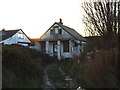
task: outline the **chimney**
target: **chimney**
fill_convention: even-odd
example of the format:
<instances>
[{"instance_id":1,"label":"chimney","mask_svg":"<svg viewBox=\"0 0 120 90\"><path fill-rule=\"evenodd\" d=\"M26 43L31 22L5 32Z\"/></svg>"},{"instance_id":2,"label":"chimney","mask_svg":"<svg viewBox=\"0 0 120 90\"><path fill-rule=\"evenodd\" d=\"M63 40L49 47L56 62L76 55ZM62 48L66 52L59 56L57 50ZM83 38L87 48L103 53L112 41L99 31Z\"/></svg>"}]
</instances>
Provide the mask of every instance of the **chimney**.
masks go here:
<instances>
[{"instance_id":1,"label":"chimney","mask_svg":"<svg viewBox=\"0 0 120 90\"><path fill-rule=\"evenodd\" d=\"M60 22L58 23L63 24L62 19L60 17Z\"/></svg>"},{"instance_id":2,"label":"chimney","mask_svg":"<svg viewBox=\"0 0 120 90\"><path fill-rule=\"evenodd\" d=\"M0 35L1 34L5 33L5 29L4 28L0 31Z\"/></svg>"},{"instance_id":3,"label":"chimney","mask_svg":"<svg viewBox=\"0 0 120 90\"><path fill-rule=\"evenodd\" d=\"M4 27L2 30L3 34L5 31Z\"/></svg>"}]
</instances>

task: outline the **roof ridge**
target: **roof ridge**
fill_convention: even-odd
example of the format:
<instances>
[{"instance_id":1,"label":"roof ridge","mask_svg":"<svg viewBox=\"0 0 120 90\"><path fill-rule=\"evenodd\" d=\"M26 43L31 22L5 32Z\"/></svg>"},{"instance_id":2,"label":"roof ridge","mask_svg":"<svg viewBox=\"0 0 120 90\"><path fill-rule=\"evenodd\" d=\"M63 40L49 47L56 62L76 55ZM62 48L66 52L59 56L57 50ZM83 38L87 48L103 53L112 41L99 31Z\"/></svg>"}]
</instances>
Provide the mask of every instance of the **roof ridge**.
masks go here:
<instances>
[{"instance_id":1,"label":"roof ridge","mask_svg":"<svg viewBox=\"0 0 120 90\"><path fill-rule=\"evenodd\" d=\"M7 31L18 31L23 29L15 29L13 30L4 30Z\"/></svg>"},{"instance_id":2,"label":"roof ridge","mask_svg":"<svg viewBox=\"0 0 120 90\"><path fill-rule=\"evenodd\" d=\"M1 31L2 33L2 40L4 40L10 37L11 37L16 33L22 29L17 29L15 30L9 30Z\"/></svg>"},{"instance_id":3,"label":"roof ridge","mask_svg":"<svg viewBox=\"0 0 120 90\"><path fill-rule=\"evenodd\" d=\"M61 24L62 25L66 27L74 30L74 29L65 25ZM60 23L59 22L59 24L60 24Z\"/></svg>"},{"instance_id":4,"label":"roof ridge","mask_svg":"<svg viewBox=\"0 0 120 90\"><path fill-rule=\"evenodd\" d=\"M81 40L79 39L84 40L83 36L74 29L65 25L58 23L57 24L61 27L71 35L75 38Z\"/></svg>"}]
</instances>

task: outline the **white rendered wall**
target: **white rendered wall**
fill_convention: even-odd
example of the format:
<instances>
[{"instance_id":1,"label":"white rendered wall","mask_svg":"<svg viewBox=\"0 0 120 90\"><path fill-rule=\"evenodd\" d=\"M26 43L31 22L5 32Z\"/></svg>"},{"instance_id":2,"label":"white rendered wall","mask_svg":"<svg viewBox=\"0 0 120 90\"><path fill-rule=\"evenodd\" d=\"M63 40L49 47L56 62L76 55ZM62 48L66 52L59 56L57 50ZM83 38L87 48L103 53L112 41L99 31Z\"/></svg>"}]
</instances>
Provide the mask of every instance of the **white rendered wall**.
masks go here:
<instances>
[{"instance_id":1,"label":"white rendered wall","mask_svg":"<svg viewBox=\"0 0 120 90\"><path fill-rule=\"evenodd\" d=\"M23 31L18 31L16 34L9 38L0 42L1 43L8 44L9 45L14 44L18 44L18 42L24 42L30 43L31 41L21 32ZM21 33L22 33L24 38L20 39L19 37L18 39L18 34ZM28 44L22 43L24 44L21 43L21 45L26 46L28 46Z\"/></svg>"}]
</instances>

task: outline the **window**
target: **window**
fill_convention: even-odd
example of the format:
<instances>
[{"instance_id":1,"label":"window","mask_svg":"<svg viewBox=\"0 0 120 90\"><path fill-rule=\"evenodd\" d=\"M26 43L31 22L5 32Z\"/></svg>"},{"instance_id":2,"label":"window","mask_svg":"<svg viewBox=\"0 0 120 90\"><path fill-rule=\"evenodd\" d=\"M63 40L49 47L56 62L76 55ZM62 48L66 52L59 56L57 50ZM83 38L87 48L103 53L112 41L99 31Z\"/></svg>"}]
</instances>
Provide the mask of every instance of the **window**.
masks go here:
<instances>
[{"instance_id":1,"label":"window","mask_svg":"<svg viewBox=\"0 0 120 90\"><path fill-rule=\"evenodd\" d=\"M19 33L18 36L18 38L23 38L23 34L21 33Z\"/></svg>"},{"instance_id":2,"label":"window","mask_svg":"<svg viewBox=\"0 0 120 90\"><path fill-rule=\"evenodd\" d=\"M69 41L64 41L63 44L63 52L69 52Z\"/></svg>"},{"instance_id":3,"label":"window","mask_svg":"<svg viewBox=\"0 0 120 90\"><path fill-rule=\"evenodd\" d=\"M62 29L59 29L59 34L62 34Z\"/></svg>"},{"instance_id":4,"label":"window","mask_svg":"<svg viewBox=\"0 0 120 90\"><path fill-rule=\"evenodd\" d=\"M55 28L55 33L58 34L58 28Z\"/></svg>"},{"instance_id":5,"label":"window","mask_svg":"<svg viewBox=\"0 0 120 90\"><path fill-rule=\"evenodd\" d=\"M62 34L62 29L58 29L60 28L57 26L54 27L55 33L56 34Z\"/></svg>"}]
</instances>

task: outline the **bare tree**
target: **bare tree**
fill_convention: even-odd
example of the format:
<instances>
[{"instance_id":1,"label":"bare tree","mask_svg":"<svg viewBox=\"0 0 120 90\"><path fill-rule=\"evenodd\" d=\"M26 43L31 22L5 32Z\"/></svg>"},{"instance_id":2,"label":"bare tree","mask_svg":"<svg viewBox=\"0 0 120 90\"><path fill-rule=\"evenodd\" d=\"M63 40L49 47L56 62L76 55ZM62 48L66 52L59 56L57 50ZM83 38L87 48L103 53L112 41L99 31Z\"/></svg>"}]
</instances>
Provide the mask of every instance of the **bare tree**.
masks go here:
<instances>
[{"instance_id":1,"label":"bare tree","mask_svg":"<svg viewBox=\"0 0 120 90\"><path fill-rule=\"evenodd\" d=\"M120 1L118 2L112 2L112 0L111 1L111 2L106 1L108 0L102 0L102 2L94 2L88 1L90 2L84 2L82 5L83 8L86 14L84 16L83 21L86 27L85 32L89 34L90 36L94 36L98 35L102 37L102 45L107 47L110 48L115 47L117 44L118 40L117 35L118 37L118 33L120 29Z\"/></svg>"}]
</instances>

